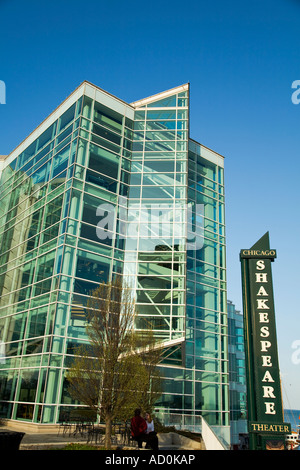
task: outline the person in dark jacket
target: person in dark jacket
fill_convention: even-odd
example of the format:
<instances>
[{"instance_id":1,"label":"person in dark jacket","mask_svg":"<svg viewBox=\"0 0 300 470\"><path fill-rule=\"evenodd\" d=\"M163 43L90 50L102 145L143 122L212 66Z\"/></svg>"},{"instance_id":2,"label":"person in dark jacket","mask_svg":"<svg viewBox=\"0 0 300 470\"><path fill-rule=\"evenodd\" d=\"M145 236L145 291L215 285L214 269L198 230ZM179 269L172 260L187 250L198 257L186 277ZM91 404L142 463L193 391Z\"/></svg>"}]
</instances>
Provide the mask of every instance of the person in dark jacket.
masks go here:
<instances>
[{"instance_id":1,"label":"person in dark jacket","mask_svg":"<svg viewBox=\"0 0 300 470\"><path fill-rule=\"evenodd\" d=\"M143 442L147 442L147 433L146 435L147 428L147 424L144 418L140 416L141 412L141 410L140 409L136 409L134 415L134 416L131 420L131 434L134 440L135 439L138 443L138 447L142 449L142 444Z\"/></svg>"}]
</instances>

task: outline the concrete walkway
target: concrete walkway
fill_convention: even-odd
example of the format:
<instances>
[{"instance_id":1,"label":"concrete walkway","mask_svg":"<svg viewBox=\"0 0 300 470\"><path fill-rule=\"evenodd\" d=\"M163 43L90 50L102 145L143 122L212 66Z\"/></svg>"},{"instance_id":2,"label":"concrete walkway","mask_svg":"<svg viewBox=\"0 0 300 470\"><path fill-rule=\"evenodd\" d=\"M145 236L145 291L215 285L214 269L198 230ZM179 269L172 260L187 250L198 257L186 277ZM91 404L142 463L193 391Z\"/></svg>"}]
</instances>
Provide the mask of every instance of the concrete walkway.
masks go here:
<instances>
[{"instance_id":1,"label":"concrete walkway","mask_svg":"<svg viewBox=\"0 0 300 470\"><path fill-rule=\"evenodd\" d=\"M20 446L20 450L45 450L53 448L62 448L71 443L76 443L87 444L87 438L79 435L74 437L74 436L63 435L62 433L31 433L24 430L25 434L21 442ZM16 430L14 427L6 426L0 426L0 432L11 431L24 432L20 428Z\"/></svg>"},{"instance_id":2,"label":"concrete walkway","mask_svg":"<svg viewBox=\"0 0 300 470\"><path fill-rule=\"evenodd\" d=\"M24 430L25 434L20 445L20 450L38 450L61 449L65 447L69 444L87 444L87 437L79 434L75 436L66 434L63 435L62 431L54 433L31 433ZM159 442L159 450L187 450L191 451L196 450L202 450L201 444L193 440L187 438L176 433L166 433L158 434ZM137 450L137 445L131 446L114 443L112 446L113 449L124 450ZM14 427L8 426L0 426L0 432L7 431L16 431ZM98 446L102 446L93 442L88 445ZM22 432L20 428L17 431Z\"/></svg>"}]
</instances>

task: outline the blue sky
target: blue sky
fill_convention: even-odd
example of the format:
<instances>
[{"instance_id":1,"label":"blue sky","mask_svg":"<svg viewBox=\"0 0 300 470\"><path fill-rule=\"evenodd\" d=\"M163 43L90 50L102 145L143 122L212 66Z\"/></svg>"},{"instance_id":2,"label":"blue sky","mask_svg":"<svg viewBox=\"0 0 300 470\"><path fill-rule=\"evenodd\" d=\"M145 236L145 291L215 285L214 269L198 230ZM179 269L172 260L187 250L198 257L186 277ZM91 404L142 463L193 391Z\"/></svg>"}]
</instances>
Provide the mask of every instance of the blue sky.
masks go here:
<instances>
[{"instance_id":1,"label":"blue sky","mask_svg":"<svg viewBox=\"0 0 300 470\"><path fill-rule=\"evenodd\" d=\"M202 1L154 1L146 3L134 0L106 2L93 0L86 2L73 1L0 0L0 46L1 50L0 77L6 84L6 105L0 105L0 154L8 154L83 81L87 80L128 102L134 101L188 82L191 88L191 137L225 156L227 245L228 297L242 310L239 252L241 248L249 248L268 230L270 234L271 247L277 249L278 258L273 265L273 276L281 373L283 378L285 407L300 408L300 362L299 352L291 346L300 339L299 234L299 192L300 106L292 103L292 82L300 79L300 0Z\"/></svg>"}]
</instances>

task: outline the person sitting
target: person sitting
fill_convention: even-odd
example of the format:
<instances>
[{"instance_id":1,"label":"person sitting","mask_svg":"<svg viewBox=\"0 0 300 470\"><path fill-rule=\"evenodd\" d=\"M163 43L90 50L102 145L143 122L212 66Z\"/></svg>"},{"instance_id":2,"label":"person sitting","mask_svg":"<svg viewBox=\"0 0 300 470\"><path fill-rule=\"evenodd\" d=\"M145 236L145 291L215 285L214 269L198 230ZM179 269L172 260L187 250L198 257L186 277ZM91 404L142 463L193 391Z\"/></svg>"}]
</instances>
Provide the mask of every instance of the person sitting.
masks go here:
<instances>
[{"instance_id":1,"label":"person sitting","mask_svg":"<svg viewBox=\"0 0 300 470\"><path fill-rule=\"evenodd\" d=\"M150 413L146 413L145 416L147 427L146 433L147 437L147 443L146 448L150 448L155 451L159 450L158 449L158 439L157 434L154 429L154 422L152 418L151 417Z\"/></svg>"},{"instance_id":2,"label":"person sitting","mask_svg":"<svg viewBox=\"0 0 300 470\"><path fill-rule=\"evenodd\" d=\"M147 442L147 433L146 435L147 428L147 424L144 418L140 416L141 412L141 410L140 409L136 409L134 413L134 417L131 420L131 434L134 440L136 440L139 448L143 448L142 447L143 442Z\"/></svg>"}]
</instances>

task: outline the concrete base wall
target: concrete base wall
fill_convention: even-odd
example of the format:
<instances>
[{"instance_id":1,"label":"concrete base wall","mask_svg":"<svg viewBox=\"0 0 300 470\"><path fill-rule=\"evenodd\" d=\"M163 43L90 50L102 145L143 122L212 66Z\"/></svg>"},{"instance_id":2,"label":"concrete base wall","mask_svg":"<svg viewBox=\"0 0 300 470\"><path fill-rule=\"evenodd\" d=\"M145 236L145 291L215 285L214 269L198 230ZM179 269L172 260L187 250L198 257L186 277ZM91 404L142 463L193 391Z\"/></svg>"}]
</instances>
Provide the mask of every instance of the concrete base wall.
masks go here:
<instances>
[{"instance_id":1,"label":"concrete base wall","mask_svg":"<svg viewBox=\"0 0 300 470\"><path fill-rule=\"evenodd\" d=\"M202 442L198 442L192 439L186 437L174 432L169 432L171 433L158 433L159 446L162 447L169 447L173 446L179 449L181 448L185 450L204 450L205 448Z\"/></svg>"},{"instance_id":2,"label":"concrete base wall","mask_svg":"<svg viewBox=\"0 0 300 470\"><path fill-rule=\"evenodd\" d=\"M53 434L57 433L61 426L57 425L37 424L24 421L6 420L1 420L1 425L9 427L10 430L12 430L31 433L38 433Z\"/></svg>"}]
</instances>

